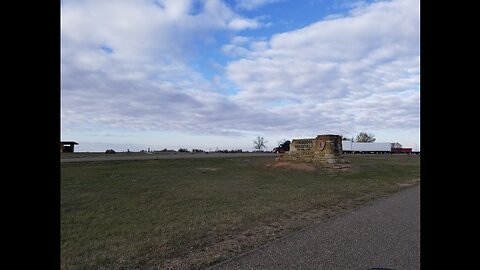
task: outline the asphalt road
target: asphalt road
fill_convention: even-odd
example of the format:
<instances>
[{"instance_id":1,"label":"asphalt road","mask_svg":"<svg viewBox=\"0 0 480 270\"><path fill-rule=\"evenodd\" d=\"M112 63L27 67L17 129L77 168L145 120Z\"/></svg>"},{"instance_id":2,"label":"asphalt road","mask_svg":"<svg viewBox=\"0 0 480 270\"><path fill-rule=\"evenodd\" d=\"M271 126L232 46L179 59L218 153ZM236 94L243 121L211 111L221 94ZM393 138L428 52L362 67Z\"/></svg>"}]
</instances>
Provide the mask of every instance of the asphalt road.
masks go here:
<instances>
[{"instance_id":1,"label":"asphalt road","mask_svg":"<svg viewBox=\"0 0 480 270\"><path fill-rule=\"evenodd\" d=\"M403 269L413 270L420 269L420 187L418 185L401 191L388 197L377 200L363 207L355 209L344 215L325 222L298 233L293 234L244 254L210 267L209 270L232 269L344 269L352 270L359 269L364 270L372 268Z\"/></svg>"},{"instance_id":2,"label":"asphalt road","mask_svg":"<svg viewBox=\"0 0 480 270\"><path fill-rule=\"evenodd\" d=\"M144 154L140 155L132 154L113 154L105 155L90 157L81 157L61 158L61 162L73 162L96 161L108 161L131 160L148 160L167 159L171 159L210 158L218 158L241 157L246 157L269 156L275 156L278 154L267 152L262 153L199 153L194 153L196 154L188 153L166 154L149 154L151 155Z\"/></svg>"}]
</instances>

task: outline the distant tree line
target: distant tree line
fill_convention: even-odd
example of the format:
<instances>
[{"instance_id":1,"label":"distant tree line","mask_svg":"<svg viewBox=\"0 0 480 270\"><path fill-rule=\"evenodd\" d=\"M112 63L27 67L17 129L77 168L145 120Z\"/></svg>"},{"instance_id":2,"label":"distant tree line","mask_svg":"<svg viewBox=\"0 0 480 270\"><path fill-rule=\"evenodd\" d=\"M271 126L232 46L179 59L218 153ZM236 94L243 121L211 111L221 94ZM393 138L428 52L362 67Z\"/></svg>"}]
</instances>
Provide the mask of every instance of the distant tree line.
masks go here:
<instances>
[{"instance_id":1,"label":"distant tree line","mask_svg":"<svg viewBox=\"0 0 480 270\"><path fill-rule=\"evenodd\" d=\"M218 150L218 149L214 151L217 153L242 153L243 151L242 149L230 150Z\"/></svg>"}]
</instances>

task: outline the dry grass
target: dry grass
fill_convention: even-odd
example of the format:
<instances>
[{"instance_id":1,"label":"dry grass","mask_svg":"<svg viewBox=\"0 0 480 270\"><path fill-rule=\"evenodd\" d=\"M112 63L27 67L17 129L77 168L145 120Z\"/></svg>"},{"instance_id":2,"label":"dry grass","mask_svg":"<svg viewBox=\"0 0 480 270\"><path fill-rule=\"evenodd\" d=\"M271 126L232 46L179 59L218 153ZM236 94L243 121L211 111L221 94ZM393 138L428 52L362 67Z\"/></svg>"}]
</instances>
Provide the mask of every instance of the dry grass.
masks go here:
<instances>
[{"instance_id":1,"label":"dry grass","mask_svg":"<svg viewBox=\"0 0 480 270\"><path fill-rule=\"evenodd\" d=\"M419 156L394 155L364 156L347 156L350 162L348 170L329 170L321 168L314 170L298 170L286 168L274 168L274 157L182 159L173 160L119 161L71 163L61 165L61 269L149 269L153 268L180 269L191 269L200 268L317 222L351 208L419 182Z\"/></svg>"}]
</instances>

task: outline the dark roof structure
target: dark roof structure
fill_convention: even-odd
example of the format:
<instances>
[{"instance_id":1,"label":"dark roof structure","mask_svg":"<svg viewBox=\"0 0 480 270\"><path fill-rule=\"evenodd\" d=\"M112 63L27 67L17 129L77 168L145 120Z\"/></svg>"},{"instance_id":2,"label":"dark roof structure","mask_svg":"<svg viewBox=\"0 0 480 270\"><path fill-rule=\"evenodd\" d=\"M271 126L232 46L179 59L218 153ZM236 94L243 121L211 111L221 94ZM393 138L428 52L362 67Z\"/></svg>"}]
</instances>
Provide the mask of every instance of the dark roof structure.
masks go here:
<instances>
[{"instance_id":1,"label":"dark roof structure","mask_svg":"<svg viewBox=\"0 0 480 270\"><path fill-rule=\"evenodd\" d=\"M73 141L62 141L59 143L64 144L68 144L73 145L71 144L75 145L78 145L78 143Z\"/></svg>"},{"instance_id":2,"label":"dark roof structure","mask_svg":"<svg viewBox=\"0 0 480 270\"><path fill-rule=\"evenodd\" d=\"M72 141L62 141L61 140L60 145L61 152L74 152L74 145L78 145L79 143Z\"/></svg>"}]
</instances>

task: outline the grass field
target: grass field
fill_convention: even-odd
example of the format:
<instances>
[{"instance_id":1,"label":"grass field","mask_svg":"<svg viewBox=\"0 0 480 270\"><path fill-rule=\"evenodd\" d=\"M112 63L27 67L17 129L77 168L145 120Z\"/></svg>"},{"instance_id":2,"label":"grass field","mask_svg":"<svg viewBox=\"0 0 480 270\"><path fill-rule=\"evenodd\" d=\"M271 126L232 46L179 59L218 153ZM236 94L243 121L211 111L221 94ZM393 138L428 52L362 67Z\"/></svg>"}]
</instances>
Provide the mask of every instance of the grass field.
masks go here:
<instances>
[{"instance_id":1,"label":"grass field","mask_svg":"<svg viewBox=\"0 0 480 270\"><path fill-rule=\"evenodd\" d=\"M106 154L103 152L80 152L70 153L66 152L68 153L61 153L61 158L64 159L80 158L91 157L98 157L119 156L144 156L156 154L157 155L164 155L168 153L158 153L138 152L129 152L131 153L125 152L116 152L114 155L110 154Z\"/></svg>"},{"instance_id":2,"label":"grass field","mask_svg":"<svg viewBox=\"0 0 480 270\"><path fill-rule=\"evenodd\" d=\"M274 168L265 166L274 162L274 157L257 157L116 161L65 163L61 164L61 269L148 269L152 268L189 269L200 268L266 242L315 223L376 198L389 194L420 181L420 157L403 155L348 155L350 168L343 170L324 170L308 171Z\"/></svg>"}]
</instances>

